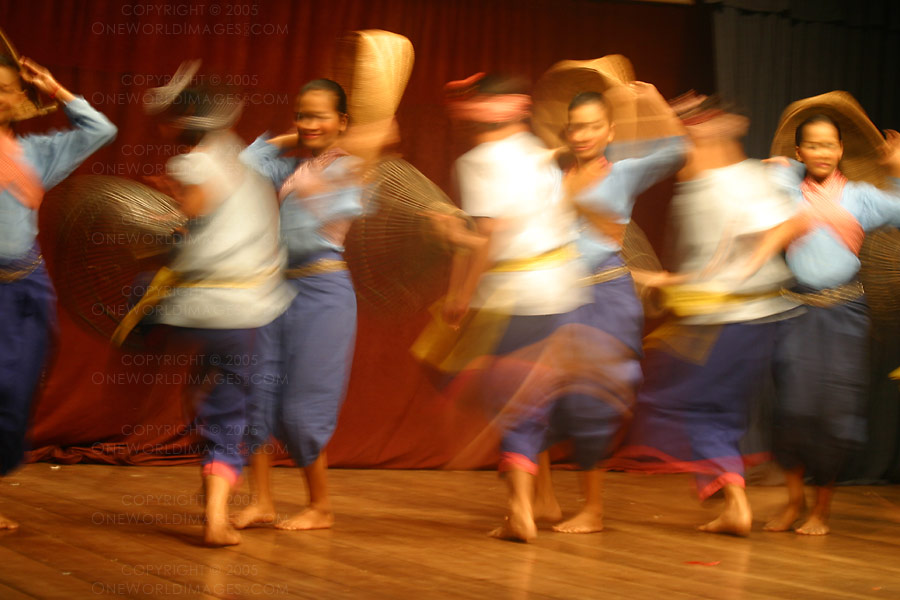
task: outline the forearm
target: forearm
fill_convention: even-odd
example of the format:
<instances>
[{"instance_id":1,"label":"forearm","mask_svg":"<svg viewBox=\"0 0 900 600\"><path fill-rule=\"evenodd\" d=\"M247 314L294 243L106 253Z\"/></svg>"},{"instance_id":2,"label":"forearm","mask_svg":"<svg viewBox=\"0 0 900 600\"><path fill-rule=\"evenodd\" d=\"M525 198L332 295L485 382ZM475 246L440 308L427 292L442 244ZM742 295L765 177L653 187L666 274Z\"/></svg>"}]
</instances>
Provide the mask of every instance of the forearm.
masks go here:
<instances>
[{"instance_id":1,"label":"forearm","mask_svg":"<svg viewBox=\"0 0 900 600\"><path fill-rule=\"evenodd\" d=\"M280 150L289 150L297 147L299 138L298 133L294 132L273 137L266 140L268 144L274 146Z\"/></svg>"},{"instance_id":2,"label":"forearm","mask_svg":"<svg viewBox=\"0 0 900 600\"><path fill-rule=\"evenodd\" d=\"M617 217L611 214L600 211L593 210L582 205L575 205L580 216L584 217L596 231L611 239L620 246L623 244L627 225L619 222Z\"/></svg>"},{"instance_id":3,"label":"forearm","mask_svg":"<svg viewBox=\"0 0 900 600\"><path fill-rule=\"evenodd\" d=\"M208 203L207 198L202 186L198 185L182 185L176 183L172 189L173 195L180 208L181 212L190 219L193 219L207 214L208 210Z\"/></svg>"},{"instance_id":4,"label":"forearm","mask_svg":"<svg viewBox=\"0 0 900 600\"><path fill-rule=\"evenodd\" d=\"M59 101L63 104L68 104L71 100L75 99L75 95L65 88L60 85L52 98Z\"/></svg>"},{"instance_id":5,"label":"forearm","mask_svg":"<svg viewBox=\"0 0 900 600\"><path fill-rule=\"evenodd\" d=\"M490 266L489 256L490 252L490 239L482 236L482 240L466 253L463 271L456 275L456 282L451 276L451 283L457 283L451 290L452 296L461 302L468 303L474 295L481 278Z\"/></svg>"},{"instance_id":6,"label":"forearm","mask_svg":"<svg viewBox=\"0 0 900 600\"><path fill-rule=\"evenodd\" d=\"M472 298L482 275L488 267L489 245L486 237L484 243L471 250L459 249L454 255L449 285L442 312L442 319L451 326L458 327L467 312Z\"/></svg>"},{"instance_id":7,"label":"forearm","mask_svg":"<svg viewBox=\"0 0 900 600\"><path fill-rule=\"evenodd\" d=\"M694 278L695 274L691 273L671 273L667 271L655 271L639 269L630 269L632 277L636 284L642 287L652 287L656 288L682 284L687 282Z\"/></svg>"},{"instance_id":8,"label":"forearm","mask_svg":"<svg viewBox=\"0 0 900 600\"><path fill-rule=\"evenodd\" d=\"M754 274L767 262L778 253L788 247L791 242L805 234L809 229L809 218L802 213L763 233L759 243L742 271L742 278L746 279Z\"/></svg>"}]
</instances>

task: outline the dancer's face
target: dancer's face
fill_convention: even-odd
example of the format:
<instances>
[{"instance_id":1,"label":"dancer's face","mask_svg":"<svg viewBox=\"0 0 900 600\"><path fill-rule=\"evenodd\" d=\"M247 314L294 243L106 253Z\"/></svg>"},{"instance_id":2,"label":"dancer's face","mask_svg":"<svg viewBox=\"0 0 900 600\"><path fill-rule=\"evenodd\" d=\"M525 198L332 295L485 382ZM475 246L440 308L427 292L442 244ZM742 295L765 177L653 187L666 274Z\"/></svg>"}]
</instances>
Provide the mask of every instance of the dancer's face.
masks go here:
<instances>
[{"instance_id":1,"label":"dancer's face","mask_svg":"<svg viewBox=\"0 0 900 600\"><path fill-rule=\"evenodd\" d=\"M828 177L837 169L843 153L843 147L837 130L832 124L825 122L814 122L807 125L803 128L801 144L795 148L797 159L805 164L808 174L817 181L821 181Z\"/></svg>"},{"instance_id":2,"label":"dancer's face","mask_svg":"<svg viewBox=\"0 0 900 600\"><path fill-rule=\"evenodd\" d=\"M0 126L5 127L9 125L19 105L26 100L26 96L21 84L21 80L18 73L14 69L4 66L0 68Z\"/></svg>"},{"instance_id":3,"label":"dancer's face","mask_svg":"<svg viewBox=\"0 0 900 600\"><path fill-rule=\"evenodd\" d=\"M569 122L566 129L566 138L569 148L579 162L589 161L602 155L614 136L614 126L610 121L606 108L600 102L589 102L569 111Z\"/></svg>"},{"instance_id":4,"label":"dancer's face","mask_svg":"<svg viewBox=\"0 0 900 600\"><path fill-rule=\"evenodd\" d=\"M295 123L301 144L315 155L319 154L333 147L342 133L346 130L348 121L347 115L338 112L336 106L337 98L332 92L321 90L310 90L298 97L295 106Z\"/></svg>"}]
</instances>

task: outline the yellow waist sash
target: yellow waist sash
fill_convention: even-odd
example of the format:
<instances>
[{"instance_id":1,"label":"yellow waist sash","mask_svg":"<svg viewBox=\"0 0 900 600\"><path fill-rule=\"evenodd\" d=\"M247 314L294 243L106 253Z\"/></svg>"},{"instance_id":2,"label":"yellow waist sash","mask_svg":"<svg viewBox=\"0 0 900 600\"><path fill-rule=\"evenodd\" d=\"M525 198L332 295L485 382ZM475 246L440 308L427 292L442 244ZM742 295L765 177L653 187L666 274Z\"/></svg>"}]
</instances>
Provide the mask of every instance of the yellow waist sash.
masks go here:
<instances>
[{"instance_id":1,"label":"yellow waist sash","mask_svg":"<svg viewBox=\"0 0 900 600\"><path fill-rule=\"evenodd\" d=\"M576 248L573 244L569 244L533 257L503 260L496 262L487 272L512 272L535 271L548 269L560 266L578 257Z\"/></svg>"},{"instance_id":2,"label":"yellow waist sash","mask_svg":"<svg viewBox=\"0 0 900 600\"><path fill-rule=\"evenodd\" d=\"M749 302L781 296L781 290L755 294L742 294L704 290L694 285L681 285L661 288L664 305L673 312L676 316L683 317L714 314L721 311L722 309Z\"/></svg>"},{"instance_id":3,"label":"yellow waist sash","mask_svg":"<svg viewBox=\"0 0 900 600\"><path fill-rule=\"evenodd\" d=\"M410 349L417 359L442 371L451 373L460 371L475 358L492 353L504 332L511 313L487 309L470 310L458 327L451 326L443 320L441 312L445 297L436 301L429 309L432 318ZM562 266L578 256L574 245L569 244L534 257L499 261L486 272L491 273L536 271Z\"/></svg>"},{"instance_id":4,"label":"yellow waist sash","mask_svg":"<svg viewBox=\"0 0 900 600\"><path fill-rule=\"evenodd\" d=\"M113 333L111 340L116 346L121 346L130 333L145 316L149 314L149 310L171 294L173 288L180 287L247 289L261 285L278 273L280 267L272 267L253 277L243 280L184 280L182 274L167 267L161 267L154 276L140 300L126 314Z\"/></svg>"}]
</instances>

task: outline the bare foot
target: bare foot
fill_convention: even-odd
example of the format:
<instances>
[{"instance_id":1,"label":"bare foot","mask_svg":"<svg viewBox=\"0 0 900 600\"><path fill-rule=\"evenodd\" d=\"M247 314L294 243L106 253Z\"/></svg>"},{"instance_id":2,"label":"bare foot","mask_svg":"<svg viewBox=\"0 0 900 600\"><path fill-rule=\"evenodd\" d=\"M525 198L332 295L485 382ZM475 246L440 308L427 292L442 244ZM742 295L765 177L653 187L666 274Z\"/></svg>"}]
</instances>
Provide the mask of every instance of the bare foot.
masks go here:
<instances>
[{"instance_id":1,"label":"bare foot","mask_svg":"<svg viewBox=\"0 0 900 600\"><path fill-rule=\"evenodd\" d=\"M231 522L235 529L243 529L254 524L270 524L275 522L275 512L274 505L267 503L261 504L254 502L235 515L231 516Z\"/></svg>"},{"instance_id":2,"label":"bare foot","mask_svg":"<svg viewBox=\"0 0 900 600\"><path fill-rule=\"evenodd\" d=\"M560 505L554 494L540 494L535 498L534 505L534 520L537 521L556 523L560 521L563 517Z\"/></svg>"},{"instance_id":3,"label":"bare foot","mask_svg":"<svg viewBox=\"0 0 900 600\"><path fill-rule=\"evenodd\" d=\"M557 532L568 533L588 533L599 532L603 530L603 520L602 513L598 513L594 511L583 510L572 518L553 526L552 529Z\"/></svg>"},{"instance_id":4,"label":"bare foot","mask_svg":"<svg viewBox=\"0 0 900 600\"><path fill-rule=\"evenodd\" d=\"M330 510L326 510L309 507L294 516L279 522L274 526L278 529L287 530L304 530L327 529L332 527L334 523L334 515Z\"/></svg>"},{"instance_id":5,"label":"bare foot","mask_svg":"<svg viewBox=\"0 0 900 600\"><path fill-rule=\"evenodd\" d=\"M743 489L726 490L726 505L720 516L706 524L699 527L698 529L705 532L729 534L744 537L749 535L752 523L752 514L749 503Z\"/></svg>"},{"instance_id":6,"label":"bare foot","mask_svg":"<svg viewBox=\"0 0 900 600\"><path fill-rule=\"evenodd\" d=\"M767 522L763 529L764 531L777 532L783 532L791 529L795 521L799 518L802 508L789 503L783 510L781 514Z\"/></svg>"},{"instance_id":7,"label":"bare foot","mask_svg":"<svg viewBox=\"0 0 900 600\"><path fill-rule=\"evenodd\" d=\"M0 530L15 530L19 528L19 523L0 514Z\"/></svg>"},{"instance_id":8,"label":"bare foot","mask_svg":"<svg viewBox=\"0 0 900 600\"><path fill-rule=\"evenodd\" d=\"M536 538L537 530L535 523L532 520L530 523L526 520L515 518L508 516L502 525L489 532L488 536L500 539L512 541L527 542Z\"/></svg>"},{"instance_id":9,"label":"bare foot","mask_svg":"<svg viewBox=\"0 0 900 600\"><path fill-rule=\"evenodd\" d=\"M699 526L698 529L705 532L729 534L744 537L749 536L751 525L751 520L742 518L725 512L717 518L704 525Z\"/></svg>"},{"instance_id":10,"label":"bare foot","mask_svg":"<svg viewBox=\"0 0 900 600\"><path fill-rule=\"evenodd\" d=\"M212 522L207 522L204 532L204 545L212 547L219 547L239 544L241 541L241 536L227 521L221 520L217 520Z\"/></svg>"},{"instance_id":11,"label":"bare foot","mask_svg":"<svg viewBox=\"0 0 900 600\"><path fill-rule=\"evenodd\" d=\"M537 536L537 530L532 511L530 506L515 504L511 504L509 514L505 519L503 524L490 532L489 535L496 538L514 541L527 542L533 539Z\"/></svg>"},{"instance_id":12,"label":"bare foot","mask_svg":"<svg viewBox=\"0 0 900 600\"><path fill-rule=\"evenodd\" d=\"M829 533L830 529L825 519L820 516L812 513L805 522L794 530L797 534L806 535L825 535Z\"/></svg>"}]
</instances>

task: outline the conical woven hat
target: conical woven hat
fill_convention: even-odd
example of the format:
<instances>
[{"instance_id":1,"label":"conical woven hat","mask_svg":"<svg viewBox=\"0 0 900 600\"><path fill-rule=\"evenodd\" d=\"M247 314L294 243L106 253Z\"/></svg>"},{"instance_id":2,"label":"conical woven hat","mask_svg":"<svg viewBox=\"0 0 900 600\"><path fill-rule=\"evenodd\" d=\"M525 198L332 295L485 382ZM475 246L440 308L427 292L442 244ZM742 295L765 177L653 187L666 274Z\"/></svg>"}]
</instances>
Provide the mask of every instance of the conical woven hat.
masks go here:
<instances>
[{"instance_id":1,"label":"conical woven hat","mask_svg":"<svg viewBox=\"0 0 900 600\"><path fill-rule=\"evenodd\" d=\"M40 226L49 243L44 248L60 305L69 311L78 323L109 339L131 307L144 292L153 274L168 262L169 254L175 243L174 231L185 223L186 218L179 210L174 200L154 189L127 179L105 176L88 175L69 178L46 193L40 216Z\"/></svg>"},{"instance_id":2,"label":"conical woven hat","mask_svg":"<svg viewBox=\"0 0 900 600\"><path fill-rule=\"evenodd\" d=\"M881 188L885 184L886 170L879 164L880 150L884 143L884 139L879 131L870 120L863 109L851 94L843 91L833 91L828 93L800 100L789 105L783 112L771 146L771 156L780 156L795 157L795 130L807 118L816 114L824 114L834 119L840 126L844 151L840 166L841 170L848 179L868 182Z\"/></svg>"},{"instance_id":3,"label":"conical woven hat","mask_svg":"<svg viewBox=\"0 0 900 600\"><path fill-rule=\"evenodd\" d=\"M244 103L234 94L229 93L225 90L210 90L203 91L205 95L201 103L202 109L199 114L185 115L170 119L169 123L177 128L203 131L213 131L232 127L238 120L242 112ZM177 102L180 94L190 86L201 65L201 60L196 59L182 62L175 73L166 85L148 89L143 96L145 113L152 115L159 115L164 113Z\"/></svg>"},{"instance_id":4,"label":"conical woven hat","mask_svg":"<svg viewBox=\"0 0 900 600\"><path fill-rule=\"evenodd\" d=\"M23 87L26 93L27 99L19 105L15 115L13 117L13 121L22 121L30 118L44 115L55 111L59 106L54 102L44 104L37 90L34 86L28 84L22 79ZM0 54L8 56L17 64L19 64L19 56L12 44L3 31L0 28Z\"/></svg>"},{"instance_id":5,"label":"conical woven hat","mask_svg":"<svg viewBox=\"0 0 900 600\"><path fill-rule=\"evenodd\" d=\"M469 217L453 205L441 189L410 164L400 158L389 158L379 161L367 178L370 182L363 197L366 213L354 221L345 241L345 255L358 297L364 305L384 316L407 315L427 307L445 291L453 250L434 236L428 213L454 216L469 222Z\"/></svg>"},{"instance_id":6,"label":"conical woven hat","mask_svg":"<svg viewBox=\"0 0 900 600\"><path fill-rule=\"evenodd\" d=\"M344 88L348 95L348 109L353 125L365 125L392 118L397 111L412 70L414 59L414 51L411 43L405 36L381 30L364 30L350 33L338 45L334 79Z\"/></svg>"},{"instance_id":7,"label":"conical woven hat","mask_svg":"<svg viewBox=\"0 0 900 600\"><path fill-rule=\"evenodd\" d=\"M564 129L568 121L568 106L574 96L580 92L591 91L603 93L611 104L617 139L632 139L636 136L637 108L632 95L626 85L634 80L634 72L630 61L622 55L610 55L598 59L588 60L566 60L555 64L541 77L534 88L532 124L536 134L551 148L565 146Z\"/></svg>"}]
</instances>

